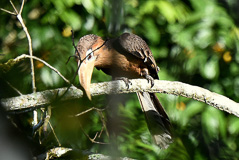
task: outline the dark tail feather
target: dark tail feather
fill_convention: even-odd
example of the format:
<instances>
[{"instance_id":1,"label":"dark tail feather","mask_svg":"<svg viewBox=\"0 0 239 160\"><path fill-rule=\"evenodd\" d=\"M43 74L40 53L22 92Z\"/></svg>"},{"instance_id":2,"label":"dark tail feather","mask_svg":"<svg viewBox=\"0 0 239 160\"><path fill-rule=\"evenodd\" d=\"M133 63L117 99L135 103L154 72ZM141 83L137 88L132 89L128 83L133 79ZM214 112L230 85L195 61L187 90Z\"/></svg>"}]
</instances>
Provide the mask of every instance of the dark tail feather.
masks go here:
<instances>
[{"instance_id":1,"label":"dark tail feather","mask_svg":"<svg viewBox=\"0 0 239 160\"><path fill-rule=\"evenodd\" d=\"M141 105L142 110L145 114L146 119L149 130L151 133L156 143L160 148L164 149L168 148L169 144L172 143L173 139L172 141L171 128L171 124L169 119L166 113L155 94L154 93L142 92L137 92L137 95Z\"/></svg>"}]
</instances>

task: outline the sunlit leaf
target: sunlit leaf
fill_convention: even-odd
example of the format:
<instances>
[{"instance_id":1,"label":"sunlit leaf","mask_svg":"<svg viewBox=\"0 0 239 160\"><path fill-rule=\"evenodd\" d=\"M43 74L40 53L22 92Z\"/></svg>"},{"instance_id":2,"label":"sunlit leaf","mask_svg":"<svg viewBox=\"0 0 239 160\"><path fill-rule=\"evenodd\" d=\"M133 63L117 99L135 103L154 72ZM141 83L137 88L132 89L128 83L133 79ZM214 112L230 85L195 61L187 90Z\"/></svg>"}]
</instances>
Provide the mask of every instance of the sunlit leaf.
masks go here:
<instances>
[{"instance_id":1,"label":"sunlit leaf","mask_svg":"<svg viewBox=\"0 0 239 160\"><path fill-rule=\"evenodd\" d=\"M235 79L234 84L234 92L237 97L239 97L239 77L238 75Z\"/></svg>"},{"instance_id":2,"label":"sunlit leaf","mask_svg":"<svg viewBox=\"0 0 239 160\"><path fill-rule=\"evenodd\" d=\"M226 134L226 124L225 119L221 111L218 110L210 107L211 108L207 108L205 112L203 112L202 117L202 124L204 132L204 135L207 140L214 139L218 139L220 135L221 136L225 138ZM215 115L217 116L212 116Z\"/></svg>"},{"instance_id":3,"label":"sunlit leaf","mask_svg":"<svg viewBox=\"0 0 239 160\"><path fill-rule=\"evenodd\" d=\"M212 58L207 62L206 62L205 66L202 66L201 71L202 75L206 78L208 79L212 79L216 78L219 74L219 71L218 58L215 56Z\"/></svg>"},{"instance_id":4,"label":"sunlit leaf","mask_svg":"<svg viewBox=\"0 0 239 160\"><path fill-rule=\"evenodd\" d=\"M192 119L193 121L193 117L200 113L201 112L202 112L205 107L203 103L195 101L193 101L191 102L186 105L186 109L182 112L181 117L179 120L180 120L180 122L182 125L183 126L187 125Z\"/></svg>"},{"instance_id":5,"label":"sunlit leaf","mask_svg":"<svg viewBox=\"0 0 239 160\"><path fill-rule=\"evenodd\" d=\"M239 119L238 118L234 116L230 116L228 124L228 130L230 134L234 135L238 135L239 133Z\"/></svg>"},{"instance_id":6,"label":"sunlit leaf","mask_svg":"<svg viewBox=\"0 0 239 160\"><path fill-rule=\"evenodd\" d=\"M169 23L174 23L176 19L176 15L175 10L173 6L170 2L166 1L159 1L157 4L157 6L159 9L162 15L166 18Z\"/></svg>"},{"instance_id":7,"label":"sunlit leaf","mask_svg":"<svg viewBox=\"0 0 239 160\"><path fill-rule=\"evenodd\" d=\"M80 29L82 24L81 22L81 18L76 12L72 11L64 11L64 12L60 14L61 19L67 24L73 28L74 30L78 30Z\"/></svg>"},{"instance_id":8,"label":"sunlit leaf","mask_svg":"<svg viewBox=\"0 0 239 160\"><path fill-rule=\"evenodd\" d=\"M43 82L46 86L53 86L53 82L52 77L50 72L52 72L47 69L42 69L41 76L41 78Z\"/></svg>"},{"instance_id":9,"label":"sunlit leaf","mask_svg":"<svg viewBox=\"0 0 239 160\"><path fill-rule=\"evenodd\" d=\"M147 19L145 20L144 20L145 36L146 37L151 40L151 43L158 43L160 40L160 33L157 28L157 26L156 26L154 21L152 20L154 19Z\"/></svg>"}]
</instances>

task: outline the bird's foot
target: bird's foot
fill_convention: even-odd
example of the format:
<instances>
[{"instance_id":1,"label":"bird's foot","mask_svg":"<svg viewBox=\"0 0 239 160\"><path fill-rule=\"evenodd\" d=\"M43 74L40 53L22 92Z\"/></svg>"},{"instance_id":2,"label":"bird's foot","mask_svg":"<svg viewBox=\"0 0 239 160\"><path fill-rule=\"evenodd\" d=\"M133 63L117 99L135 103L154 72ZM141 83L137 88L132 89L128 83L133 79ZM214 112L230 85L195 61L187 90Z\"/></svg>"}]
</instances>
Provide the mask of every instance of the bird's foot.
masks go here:
<instances>
[{"instance_id":1,"label":"bird's foot","mask_svg":"<svg viewBox=\"0 0 239 160\"><path fill-rule=\"evenodd\" d=\"M132 83L128 78L124 77L116 77L115 80L123 80L124 81L127 88L128 89L129 89L129 85L132 85Z\"/></svg>"},{"instance_id":2,"label":"bird's foot","mask_svg":"<svg viewBox=\"0 0 239 160\"><path fill-rule=\"evenodd\" d=\"M154 81L153 77L147 74L146 76L145 74L145 77L148 81L148 83L151 83L151 89L154 85Z\"/></svg>"}]
</instances>

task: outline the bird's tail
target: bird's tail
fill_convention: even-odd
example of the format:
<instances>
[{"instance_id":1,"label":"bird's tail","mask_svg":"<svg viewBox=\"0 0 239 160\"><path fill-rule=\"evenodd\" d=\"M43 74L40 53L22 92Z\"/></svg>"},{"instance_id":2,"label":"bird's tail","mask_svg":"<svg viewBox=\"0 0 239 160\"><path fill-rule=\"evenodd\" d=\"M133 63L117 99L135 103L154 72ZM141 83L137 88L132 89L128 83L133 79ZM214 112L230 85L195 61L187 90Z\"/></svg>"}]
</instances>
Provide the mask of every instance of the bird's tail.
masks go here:
<instances>
[{"instance_id":1,"label":"bird's tail","mask_svg":"<svg viewBox=\"0 0 239 160\"><path fill-rule=\"evenodd\" d=\"M144 112L147 124L150 132L154 139L156 144L161 148L164 149L168 148L169 144L172 143L171 126L170 120L169 119L166 113L158 99L155 94L156 93L141 92L137 92L137 95L141 105L142 111Z\"/></svg>"}]
</instances>

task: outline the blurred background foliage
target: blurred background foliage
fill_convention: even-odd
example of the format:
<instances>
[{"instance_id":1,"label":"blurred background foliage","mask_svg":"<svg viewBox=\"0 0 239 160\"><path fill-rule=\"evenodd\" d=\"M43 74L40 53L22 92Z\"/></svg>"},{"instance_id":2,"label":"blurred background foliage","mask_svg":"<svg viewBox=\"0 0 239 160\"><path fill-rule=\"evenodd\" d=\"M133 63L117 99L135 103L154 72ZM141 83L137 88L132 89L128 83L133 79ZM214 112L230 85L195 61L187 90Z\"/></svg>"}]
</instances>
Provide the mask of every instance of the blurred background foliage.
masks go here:
<instances>
[{"instance_id":1,"label":"blurred background foliage","mask_svg":"<svg viewBox=\"0 0 239 160\"><path fill-rule=\"evenodd\" d=\"M76 63L73 59L66 65L67 58L74 53L71 37L71 30L75 31L75 43L82 36L92 33L106 38L116 36L124 32L132 32L140 36L148 43L161 70L159 74L160 79L164 80L179 81L205 88L228 97L238 102L239 98L239 22L238 13L239 1L233 0L124 0L117 1L113 0L35 0L33 1L26 1L22 15L31 36L33 45L33 54L57 68L67 79L72 80L77 67ZM98 153L111 154L139 159L189 159L239 159L239 119L233 116L191 99L169 95L158 94L158 95L172 122L174 130L175 142L164 152L153 144L137 99L134 94L124 95L124 100L114 109L119 119L116 126L118 129L113 141L115 146L91 143L87 136L83 133L82 129L92 138L102 130L101 112L93 110L81 116L70 117L92 107L103 108L107 107L107 96L94 97L92 103L85 98L78 100L58 103L52 106L52 116L50 120L58 138L62 146ZM0 16L0 59L1 63L20 55L28 53L28 41L16 17L1 11ZM24 94L32 93L30 67L29 58L17 65L1 77L0 94L1 98L17 96L18 94L7 84L9 83ZM37 91L68 86L60 77L40 62L35 61L36 81ZM40 153L49 148L59 145L53 135L49 127L48 134L44 136L35 136L34 139L38 144L41 139L41 148L36 151ZM31 135L31 113L25 113L12 117L27 136ZM109 81L111 78L100 71L94 70L92 82ZM101 136L95 139L101 142L110 142L105 129ZM1 8L13 11L9 1L5 0L1 2ZM13 0L13 2L19 9L21 2ZM73 84L79 85L77 77ZM107 111L102 114L107 116Z\"/></svg>"}]
</instances>

